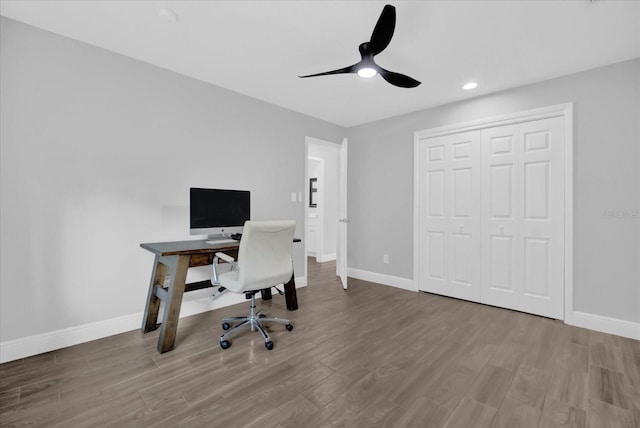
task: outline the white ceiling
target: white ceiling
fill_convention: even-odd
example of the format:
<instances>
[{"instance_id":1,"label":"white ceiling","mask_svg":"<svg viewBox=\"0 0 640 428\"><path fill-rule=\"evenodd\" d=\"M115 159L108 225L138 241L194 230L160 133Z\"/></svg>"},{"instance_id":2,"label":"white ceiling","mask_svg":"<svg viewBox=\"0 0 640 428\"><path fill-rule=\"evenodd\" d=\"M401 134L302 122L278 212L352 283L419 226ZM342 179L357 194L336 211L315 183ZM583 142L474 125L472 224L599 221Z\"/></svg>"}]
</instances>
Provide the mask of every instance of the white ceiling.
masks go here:
<instances>
[{"instance_id":1,"label":"white ceiling","mask_svg":"<svg viewBox=\"0 0 640 428\"><path fill-rule=\"evenodd\" d=\"M484 1L212 1L0 0L0 13L4 16L88 43L299 112L347 127L630 59L640 57L640 2L632 0ZM408 75L423 82L418 88L407 89L391 86L379 76L365 81L352 74L301 79L296 76L326 71L350 65L360 60L357 45L368 40L385 2L397 8L396 30L390 46L375 59L382 67ZM169 24L157 17L160 8L169 8L179 15L178 23ZM470 80L477 80L481 86L473 91L462 91L462 84Z\"/></svg>"}]
</instances>

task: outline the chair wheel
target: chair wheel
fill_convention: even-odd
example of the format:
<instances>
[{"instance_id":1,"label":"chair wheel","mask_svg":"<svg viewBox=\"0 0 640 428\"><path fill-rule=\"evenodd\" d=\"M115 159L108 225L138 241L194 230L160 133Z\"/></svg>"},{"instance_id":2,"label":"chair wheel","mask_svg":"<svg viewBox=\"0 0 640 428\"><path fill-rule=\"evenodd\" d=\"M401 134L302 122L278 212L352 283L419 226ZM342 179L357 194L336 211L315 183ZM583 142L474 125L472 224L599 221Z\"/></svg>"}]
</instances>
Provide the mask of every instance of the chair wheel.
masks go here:
<instances>
[{"instance_id":1,"label":"chair wheel","mask_svg":"<svg viewBox=\"0 0 640 428\"><path fill-rule=\"evenodd\" d=\"M220 345L222 349L227 349L231 346L231 342L227 341L228 340L224 340L220 342Z\"/></svg>"},{"instance_id":2,"label":"chair wheel","mask_svg":"<svg viewBox=\"0 0 640 428\"><path fill-rule=\"evenodd\" d=\"M225 322L223 322L222 325L223 330L225 330L225 331L229 329L230 329L231 325L229 323Z\"/></svg>"},{"instance_id":3,"label":"chair wheel","mask_svg":"<svg viewBox=\"0 0 640 428\"><path fill-rule=\"evenodd\" d=\"M293 325L291 324L287 324L285 327L287 331L292 331L293 329Z\"/></svg>"},{"instance_id":4,"label":"chair wheel","mask_svg":"<svg viewBox=\"0 0 640 428\"><path fill-rule=\"evenodd\" d=\"M267 341L266 343L265 341L265 346L267 350L272 350L273 348L273 342L271 341Z\"/></svg>"}]
</instances>

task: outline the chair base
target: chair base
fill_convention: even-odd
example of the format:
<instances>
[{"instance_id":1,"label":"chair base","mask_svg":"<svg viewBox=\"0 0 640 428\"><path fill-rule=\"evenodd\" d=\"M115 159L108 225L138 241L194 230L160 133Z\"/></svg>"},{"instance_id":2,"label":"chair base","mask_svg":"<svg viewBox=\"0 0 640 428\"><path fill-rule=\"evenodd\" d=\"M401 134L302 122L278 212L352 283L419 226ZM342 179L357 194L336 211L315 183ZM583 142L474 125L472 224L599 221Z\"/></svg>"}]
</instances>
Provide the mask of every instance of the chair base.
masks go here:
<instances>
[{"instance_id":1,"label":"chair base","mask_svg":"<svg viewBox=\"0 0 640 428\"><path fill-rule=\"evenodd\" d=\"M267 322L274 322L284 324L286 329L290 332L294 327L288 319L266 317L261 315L262 311L256 312L255 293L251 293L251 300L250 315L245 317L227 317L222 320L222 327L226 332L220 336L220 345L224 350L231 346L231 343L228 339L229 336L236 332L241 328L250 326L252 331L258 330L265 342L265 347L270 351L273 347L273 343L271 340L269 335L263 327L262 323ZM240 323L236 325L231 326L232 322L233 324Z\"/></svg>"}]
</instances>

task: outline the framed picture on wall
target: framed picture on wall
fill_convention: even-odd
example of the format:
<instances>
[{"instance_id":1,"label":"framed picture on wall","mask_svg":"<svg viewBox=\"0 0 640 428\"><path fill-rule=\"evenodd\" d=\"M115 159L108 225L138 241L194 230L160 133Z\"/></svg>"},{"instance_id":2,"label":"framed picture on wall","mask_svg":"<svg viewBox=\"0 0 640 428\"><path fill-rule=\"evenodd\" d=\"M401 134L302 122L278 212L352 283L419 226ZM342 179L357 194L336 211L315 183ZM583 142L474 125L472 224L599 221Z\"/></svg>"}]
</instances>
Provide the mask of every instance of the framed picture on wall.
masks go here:
<instances>
[{"instance_id":1,"label":"framed picture on wall","mask_svg":"<svg viewBox=\"0 0 640 428\"><path fill-rule=\"evenodd\" d=\"M317 207L317 190L318 192L317 183L317 178L310 178L309 191L309 207L313 208Z\"/></svg>"}]
</instances>

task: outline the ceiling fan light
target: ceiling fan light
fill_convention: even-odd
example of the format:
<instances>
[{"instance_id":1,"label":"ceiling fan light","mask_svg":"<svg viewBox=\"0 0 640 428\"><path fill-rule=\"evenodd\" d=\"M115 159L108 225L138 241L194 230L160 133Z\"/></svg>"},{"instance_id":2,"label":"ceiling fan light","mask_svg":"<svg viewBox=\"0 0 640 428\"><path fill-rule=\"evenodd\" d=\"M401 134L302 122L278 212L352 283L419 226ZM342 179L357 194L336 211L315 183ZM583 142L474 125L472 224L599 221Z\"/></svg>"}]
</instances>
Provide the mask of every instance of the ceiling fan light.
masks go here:
<instances>
[{"instance_id":1,"label":"ceiling fan light","mask_svg":"<svg viewBox=\"0 0 640 428\"><path fill-rule=\"evenodd\" d=\"M369 78L373 77L377 75L377 71L373 68L367 67L363 67L365 68L361 68L357 71L357 75L362 78Z\"/></svg>"}]
</instances>

